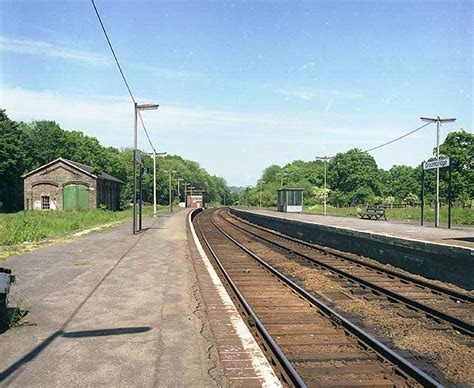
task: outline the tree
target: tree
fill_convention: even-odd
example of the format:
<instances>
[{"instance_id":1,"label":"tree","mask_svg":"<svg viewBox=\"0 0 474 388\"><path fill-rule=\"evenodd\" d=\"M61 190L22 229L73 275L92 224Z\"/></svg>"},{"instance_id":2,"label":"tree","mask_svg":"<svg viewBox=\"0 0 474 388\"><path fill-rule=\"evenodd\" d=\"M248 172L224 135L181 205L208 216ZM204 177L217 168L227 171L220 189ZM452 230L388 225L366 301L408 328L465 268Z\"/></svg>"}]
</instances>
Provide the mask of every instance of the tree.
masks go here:
<instances>
[{"instance_id":1,"label":"tree","mask_svg":"<svg viewBox=\"0 0 474 388\"><path fill-rule=\"evenodd\" d=\"M4 110L0 110L0 202L0 211L8 212L12 212L21 208L23 201L23 184L21 176L25 171L27 157L22 148L20 131L17 123L9 119Z\"/></svg>"},{"instance_id":2,"label":"tree","mask_svg":"<svg viewBox=\"0 0 474 388\"><path fill-rule=\"evenodd\" d=\"M474 171L471 163L474 156L474 135L462 130L449 133L444 142L440 146L440 153L449 157L451 161L452 175L452 197L455 199L461 199L465 202L469 203L474 196ZM447 176L448 172L446 168L440 170L440 174L441 182L440 187L442 195L447 196L447 187L448 181Z\"/></svg>"},{"instance_id":3,"label":"tree","mask_svg":"<svg viewBox=\"0 0 474 388\"><path fill-rule=\"evenodd\" d=\"M409 204L407 205L413 206L417 204L419 200L418 196L416 194L412 193L408 193L404 199L404 203Z\"/></svg>"},{"instance_id":4,"label":"tree","mask_svg":"<svg viewBox=\"0 0 474 388\"><path fill-rule=\"evenodd\" d=\"M354 204L362 204L373 201L375 196L381 195L381 185L378 167L373 157L367 153L357 149L353 149L344 153L337 154L328 164L328 180L332 189L337 190L348 195L350 202Z\"/></svg>"},{"instance_id":5,"label":"tree","mask_svg":"<svg viewBox=\"0 0 474 388\"><path fill-rule=\"evenodd\" d=\"M401 165L394 165L387 173L385 176L385 180L383 184L386 188L385 190L387 194L394 197L398 203L401 203L409 193L420 193L421 188L419 175L417 169L409 166Z\"/></svg>"}]
</instances>

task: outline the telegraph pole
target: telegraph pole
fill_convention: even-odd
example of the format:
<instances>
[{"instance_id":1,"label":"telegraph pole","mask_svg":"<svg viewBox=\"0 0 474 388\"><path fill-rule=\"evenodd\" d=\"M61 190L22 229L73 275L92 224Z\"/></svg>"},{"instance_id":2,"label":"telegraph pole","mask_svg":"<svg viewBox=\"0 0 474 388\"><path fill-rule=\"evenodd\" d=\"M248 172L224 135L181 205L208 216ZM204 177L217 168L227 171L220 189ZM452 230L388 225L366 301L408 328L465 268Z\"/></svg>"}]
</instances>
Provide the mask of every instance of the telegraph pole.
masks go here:
<instances>
[{"instance_id":1,"label":"telegraph pole","mask_svg":"<svg viewBox=\"0 0 474 388\"><path fill-rule=\"evenodd\" d=\"M421 121L437 123L436 144L436 160L439 161L440 157L439 149L440 135L440 125L443 123L448 123L456 121L456 118L445 118L443 119L438 116L435 118L420 117ZM436 170L436 197L435 220L435 227L439 227L440 210L439 187L439 166Z\"/></svg>"}]
</instances>

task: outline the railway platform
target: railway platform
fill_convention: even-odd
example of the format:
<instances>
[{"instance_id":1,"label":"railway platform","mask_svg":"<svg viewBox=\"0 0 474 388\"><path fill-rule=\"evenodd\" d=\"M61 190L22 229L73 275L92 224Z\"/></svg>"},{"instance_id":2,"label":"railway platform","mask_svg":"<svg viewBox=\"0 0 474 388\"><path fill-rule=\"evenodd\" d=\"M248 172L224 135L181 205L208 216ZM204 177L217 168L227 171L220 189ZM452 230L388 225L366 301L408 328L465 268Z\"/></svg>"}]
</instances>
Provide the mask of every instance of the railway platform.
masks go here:
<instances>
[{"instance_id":1,"label":"railway platform","mask_svg":"<svg viewBox=\"0 0 474 388\"><path fill-rule=\"evenodd\" d=\"M381 235L409 240L415 240L430 243L474 249L474 226L462 225L453 225L451 229L444 227L436 228L429 224L425 226L413 222L398 220L379 221L348 217L336 216L325 216L316 214L302 213L284 213L266 209L248 208L250 209L242 208L239 210L246 210L260 214L274 217L314 223L332 227L358 231L361 232Z\"/></svg>"},{"instance_id":2,"label":"railway platform","mask_svg":"<svg viewBox=\"0 0 474 388\"><path fill-rule=\"evenodd\" d=\"M127 223L5 260L1 265L10 268L18 278L11 295L20 307L29 311L20 325L0 334L0 386L200 386L259 386L268 380L268 373L273 373L262 353L255 347L243 321L232 311L232 303L224 305L222 300L228 298L203 263L198 251L189 244L190 235L186 225L189 211L181 210L171 215L163 213L156 218L144 218L144 231L136 235L131 234L131 224Z\"/></svg>"},{"instance_id":3,"label":"railway platform","mask_svg":"<svg viewBox=\"0 0 474 388\"><path fill-rule=\"evenodd\" d=\"M470 290L474 289L474 226L455 226L451 229L428 226L421 226L413 223L393 220L385 221L378 221L355 218L319 215L304 213L283 213L267 209L249 208L233 208L231 211L247 220L309 242L315 244L371 258L377 260L383 264L388 264L428 278L445 282Z\"/></svg>"}]
</instances>

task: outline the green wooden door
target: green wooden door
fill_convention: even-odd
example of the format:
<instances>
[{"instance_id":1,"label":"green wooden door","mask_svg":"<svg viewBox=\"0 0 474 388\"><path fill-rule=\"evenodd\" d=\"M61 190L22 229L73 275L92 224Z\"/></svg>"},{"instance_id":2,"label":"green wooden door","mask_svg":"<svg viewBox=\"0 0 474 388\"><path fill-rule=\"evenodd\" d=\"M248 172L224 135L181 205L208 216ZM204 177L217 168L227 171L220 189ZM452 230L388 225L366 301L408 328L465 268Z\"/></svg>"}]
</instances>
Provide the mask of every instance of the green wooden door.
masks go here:
<instances>
[{"instance_id":1,"label":"green wooden door","mask_svg":"<svg viewBox=\"0 0 474 388\"><path fill-rule=\"evenodd\" d=\"M63 210L80 210L89 208L89 193L88 189L85 185L77 184L71 184L64 187L63 192Z\"/></svg>"}]
</instances>

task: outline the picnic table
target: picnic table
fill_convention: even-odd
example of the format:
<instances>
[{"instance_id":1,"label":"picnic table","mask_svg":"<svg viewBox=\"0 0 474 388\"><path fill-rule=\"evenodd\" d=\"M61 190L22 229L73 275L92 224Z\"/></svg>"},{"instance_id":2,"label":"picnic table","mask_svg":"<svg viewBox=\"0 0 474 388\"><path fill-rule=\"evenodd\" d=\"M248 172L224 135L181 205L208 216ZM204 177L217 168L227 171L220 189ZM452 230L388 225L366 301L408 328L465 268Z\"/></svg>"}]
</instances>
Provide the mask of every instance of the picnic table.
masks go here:
<instances>
[{"instance_id":1,"label":"picnic table","mask_svg":"<svg viewBox=\"0 0 474 388\"><path fill-rule=\"evenodd\" d=\"M383 217L386 221L387 219L385 215L385 206L379 205L368 205L366 210L362 213L358 213L361 219L375 220L379 220Z\"/></svg>"}]
</instances>

